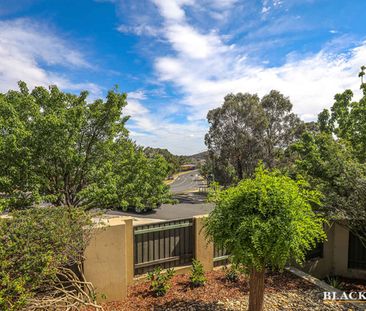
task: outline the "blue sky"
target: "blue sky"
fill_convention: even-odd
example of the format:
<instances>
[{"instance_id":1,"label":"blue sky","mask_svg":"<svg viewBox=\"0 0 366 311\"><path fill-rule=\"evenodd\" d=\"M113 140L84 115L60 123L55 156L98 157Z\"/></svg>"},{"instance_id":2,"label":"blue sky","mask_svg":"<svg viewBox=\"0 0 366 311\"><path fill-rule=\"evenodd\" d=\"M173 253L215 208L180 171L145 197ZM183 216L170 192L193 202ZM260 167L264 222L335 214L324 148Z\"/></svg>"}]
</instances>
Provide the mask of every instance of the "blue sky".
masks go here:
<instances>
[{"instance_id":1,"label":"blue sky","mask_svg":"<svg viewBox=\"0 0 366 311\"><path fill-rule=\"evenodd\" d=\"M90 90L90 100L104 96L109 89L118 84L120 90L128 93L128 106L125 113L131 115L128 125L132 138L139 144L166 148L177 154L190 154L204 150L204 136L208 126L205 119L208 110L220 106L226 93L246 92L257 93L261 96L276 88L290 98L294 106L294 110L304 120L313 120L322 109L331 105L335 93L350 87L358 95L359 82L357 75L360 66L366 63L366 31L364 19L366 0L177 0L98 0L94 1L78 0L0 0L0 92L14 89L18 80L24 80L30 86L56 84L64 90L76 93L84 89Z\"/></svg>"}]
</instances>

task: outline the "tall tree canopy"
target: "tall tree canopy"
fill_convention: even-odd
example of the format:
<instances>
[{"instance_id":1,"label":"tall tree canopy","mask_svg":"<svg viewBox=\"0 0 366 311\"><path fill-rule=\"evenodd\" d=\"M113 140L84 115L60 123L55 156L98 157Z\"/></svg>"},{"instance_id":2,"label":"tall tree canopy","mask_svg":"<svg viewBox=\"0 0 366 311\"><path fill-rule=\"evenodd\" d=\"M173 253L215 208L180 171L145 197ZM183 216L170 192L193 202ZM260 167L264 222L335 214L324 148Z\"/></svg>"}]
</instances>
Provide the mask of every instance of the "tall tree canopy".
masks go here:
<instances>
[{"instance_id":1,"label":"tall tree canopy","mask_svg":"<svg viewBox=\"0 0 366 311\"><path fill-rule=\"evenodd\" d=\"M229 184L252 175L259 160L263 161L270 168L277 166L285 149L298 137L304 125L292 111L292 105L288 98L273 90L260 100L258 96L246 93L230 94L225 97L223 106L208 112L207 118L210 125L209 131L206 135L205 142L209 150L210 162L216 180L224 184Z\"/></svg>"},{"instance_id":2,"label":"tall tree canopy","mask_svg":"<svg viewBox=\"0 0 366 311\"><path fill-rule=\"evenodd\" d=\"M308 181L313 188L317 189L323 193L324 211L331 219L338 218L347 219L347 225L352 232L360 237L366 246L366 142L366 85L362 82L363 97L357 102L352 102L352 93L349 89L340 94L335 95L335 101L330 110L323 110L318 117L318 129L309 130L302 135L301 139L290 148L295 163L290 169L294 177L299 174ZM364 67L359 76L363 77Z\"/></svg>"},{"instance_id":3,"label":"tall tree canopy","mask_svg":"<svg viewBox=\"0 0 366 311\"><path fill-rule=\"evenodd\" d=\"M77 206L81 205L124 208L131 206L142 209L155 207L167 198L167 188L162 182L168 172L166 162L160 157L146 158L142 151L128 138L128 132L124 125L129 118L123 115L123 108L127 105L126 94L113 90L109 91L106 100L98 99L90 103L87 99L88 92L81 92L79 96L62 92L55 85L48 88L36 87L30 92L24 82L19 82L20 91L10 91L0 95L0 190L3 206L12 207L25 207L41 201L59 205Z\"/></svg>"}]
</instances>

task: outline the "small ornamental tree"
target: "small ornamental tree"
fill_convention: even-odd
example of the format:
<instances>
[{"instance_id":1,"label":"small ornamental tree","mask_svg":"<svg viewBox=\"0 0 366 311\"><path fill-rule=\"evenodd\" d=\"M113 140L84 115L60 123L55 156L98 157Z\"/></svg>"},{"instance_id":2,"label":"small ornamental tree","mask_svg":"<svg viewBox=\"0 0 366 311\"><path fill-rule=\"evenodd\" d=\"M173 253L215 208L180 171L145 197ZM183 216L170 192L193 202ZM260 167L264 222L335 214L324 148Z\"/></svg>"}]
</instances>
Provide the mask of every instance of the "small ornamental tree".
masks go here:
<instances>
[{"instance_id":1,"label":"small ornamental tree","mask_svg":"<svg viewBox=\"0 0 366 311\"><path fill-rule=\"evenodd\" d=\"M234 263L244 265L250 274L250 288L249 311L259 311L263 309L264 293L264 278L266 269L277 269L281 270L292 260L300 263L304 261L307 251L314 247L317 241L322 241L326 238L323 228L323 219L312 211L312 204L320 204L320 193L315 191L307 190L304 182L296 182L276 171L270 172L266 171L261 165L256 169L255 178L244 180L234 187L224 190L215 191L211 199L217 204L209 216L205 224L206 233L209 240L224 247L231 254Z\"/></svg>"}]
</instances>

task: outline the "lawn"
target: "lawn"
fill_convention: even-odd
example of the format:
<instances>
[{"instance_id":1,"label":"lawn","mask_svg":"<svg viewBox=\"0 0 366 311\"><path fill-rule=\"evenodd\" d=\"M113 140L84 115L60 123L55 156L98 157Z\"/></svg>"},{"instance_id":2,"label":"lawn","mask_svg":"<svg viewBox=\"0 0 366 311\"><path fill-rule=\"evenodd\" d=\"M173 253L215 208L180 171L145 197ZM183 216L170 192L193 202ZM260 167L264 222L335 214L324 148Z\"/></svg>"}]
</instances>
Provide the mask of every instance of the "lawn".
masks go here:
<instances>
[{"instance_id":1,"label":"lawn","mask_svg":"<svg viewBox=\"0 0 366 311\"><path fill-rule=\"evenodd\" d=\"M204 311L208 310L223 310L232 311L247 310L249 293L249 283L247 277L241 275L237 283L228 282L225 278L225 274L222 269L206 273L207 281L205 286L197 288L189 288L189 275L177 275L171 280L172 287L164 297L155 297L149 289L149 283L145 282L133 285L129 291L128 298L122 302L109 303L104 306L106 311L163 310L200 310ZM264 310L317 310L321 311L334 310L355 310L344 305L330 304L324 304L322 301L322 290L294 275L286 271L283 273L268 273L266 277L265 290L265 305Z\"/></svg>"}]
</instances>

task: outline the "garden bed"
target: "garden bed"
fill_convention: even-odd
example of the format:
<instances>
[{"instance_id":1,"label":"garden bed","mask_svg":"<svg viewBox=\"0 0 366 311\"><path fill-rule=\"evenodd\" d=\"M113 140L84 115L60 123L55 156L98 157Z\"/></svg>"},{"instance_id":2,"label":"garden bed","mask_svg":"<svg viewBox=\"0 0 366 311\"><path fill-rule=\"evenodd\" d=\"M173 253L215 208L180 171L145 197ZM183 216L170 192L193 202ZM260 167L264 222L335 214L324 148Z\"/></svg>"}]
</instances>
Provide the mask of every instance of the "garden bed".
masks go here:
<instances>
[{"instance_id":1,"label":"garden bed","mask_svg":"<svg viewBox=\"0 0 366 311\"><path fill-rule=\"evenodd\" d=\"M109 303L104 306L106 311L161 310L200 310L204 311L208 310L226 310L230 311L247 310L249 294L249 283L247 277L241 276L238 282L234 283L228 282L225 278L224 272L220 269L206 274L207 282L205 286L197 288L189 288L189 275L175 275L171 282L172 287L164 297L155 297L153 293L149 290L149 282L144 282L131 286L128 294L128 298L122 302ZM332 310L355 310L347 306L334 304L324 304L322 301L322 290L285 270L283 274L275 273L269 273L266 275L265 290L265 310L317 310L321 311Z\"/></svg>"}]
</instances>

